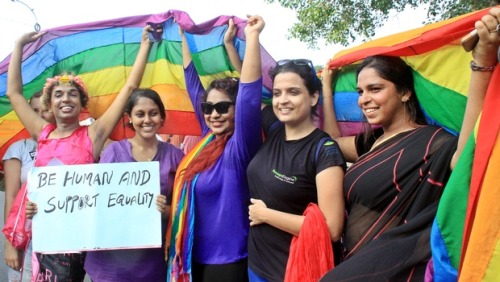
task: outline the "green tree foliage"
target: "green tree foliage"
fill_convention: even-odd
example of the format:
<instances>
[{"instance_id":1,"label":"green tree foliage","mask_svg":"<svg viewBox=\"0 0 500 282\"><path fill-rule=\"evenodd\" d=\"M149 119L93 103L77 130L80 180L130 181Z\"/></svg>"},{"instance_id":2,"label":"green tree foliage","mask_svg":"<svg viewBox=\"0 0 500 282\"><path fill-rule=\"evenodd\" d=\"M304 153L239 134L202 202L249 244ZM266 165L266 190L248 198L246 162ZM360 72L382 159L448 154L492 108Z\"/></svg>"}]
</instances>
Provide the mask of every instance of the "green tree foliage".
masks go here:
<instances>
[{"instance_id":1,"label":"green tree foliage","mask_svg":"<svg viewBox=\"0 0 500 282\"><path fill-rule=\"evenodd\" d=\"M298 21L289 30L288 37L297 39L305 43L311 48L317 47L318 39L323 39L328 43L334 43L346 46L358 39L367 40L375 36L375 29L382 26L388 18L390 11L400 12L409 7L414 8L424 5L428 5L427 19L423 24L439 21L491 6L500 4L500 0L496 1L490 0L264 0L270 3L279 2L281 6L296 11Z\"/></svg>"}]
</instances>

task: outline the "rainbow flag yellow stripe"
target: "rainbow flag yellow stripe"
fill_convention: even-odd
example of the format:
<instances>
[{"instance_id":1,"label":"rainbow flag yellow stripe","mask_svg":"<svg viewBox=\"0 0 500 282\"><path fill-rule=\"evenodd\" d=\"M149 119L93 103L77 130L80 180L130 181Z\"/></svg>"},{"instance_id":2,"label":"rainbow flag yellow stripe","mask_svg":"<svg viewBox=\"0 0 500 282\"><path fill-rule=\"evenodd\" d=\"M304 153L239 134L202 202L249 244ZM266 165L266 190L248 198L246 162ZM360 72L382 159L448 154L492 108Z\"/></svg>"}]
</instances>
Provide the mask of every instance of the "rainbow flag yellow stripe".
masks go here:
<instances>
[{"instance_id":1,"label":"rainbow flag yellow stripe","mask_svg":"<svg viewBox=\"0 0 500 282\"><path fill-rule=\"evenodd\" d=\"M234 43L240 58L243 58L245 43L243 29L247 21L236 17L221 16L200 24L195 24L186 12L171 10L164 13L129 17L61 27L47 30L45 35L37 41L26 46L23 53L22 73L24 94L27 99L42 89L46 79L64 71L73 73L80 76L88 88L91 97L87 113L82 114L82 118L89 115L97 119L108 107L125 82L139 48L142 30L147 22L163 22L162 41L155 43L151 49L141 87L150 87L158 92L166 106L168 120L160 130L160 134L199 135L201 130L188 97L184 80L182 63L181 40L179 33L179 26L185 30L194 62L202 82L206 86L213 79L229 75L237 76L228 59L223 42L223 36L226 30L229 18L233 18L238 30ZM6 97L7 70L10 56L0 62L0 155L3 155L8 146L15 141L28 136ZM115 141L128 136L132 133L120 122L111 136ZM275 60L261 47L264 74L275 65ZM271 84L270 78L264 78L264 92L268 97Z\"/></svg>"}]
</instances>

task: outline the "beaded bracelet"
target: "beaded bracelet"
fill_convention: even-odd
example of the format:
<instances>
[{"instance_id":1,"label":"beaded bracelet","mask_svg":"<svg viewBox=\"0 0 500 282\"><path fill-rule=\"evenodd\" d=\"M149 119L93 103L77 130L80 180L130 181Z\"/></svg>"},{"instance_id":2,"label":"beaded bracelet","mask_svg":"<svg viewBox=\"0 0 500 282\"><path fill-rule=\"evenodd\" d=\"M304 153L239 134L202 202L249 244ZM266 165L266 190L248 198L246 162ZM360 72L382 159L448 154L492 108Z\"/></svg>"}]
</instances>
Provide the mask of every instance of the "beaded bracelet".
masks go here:
<instances>
[{"instance_id":1,"label":"beaded bracelet","mask_svg":"<svg viewBox=\"0 0 500 282\"><path fill-rule=\"evenodd\" d=\"M472 60L470 63L470 67L472 71L489 72L493 72L495 70L496 66L497 65L486 67L479 66Z\"/></svg>"}]
</instances>

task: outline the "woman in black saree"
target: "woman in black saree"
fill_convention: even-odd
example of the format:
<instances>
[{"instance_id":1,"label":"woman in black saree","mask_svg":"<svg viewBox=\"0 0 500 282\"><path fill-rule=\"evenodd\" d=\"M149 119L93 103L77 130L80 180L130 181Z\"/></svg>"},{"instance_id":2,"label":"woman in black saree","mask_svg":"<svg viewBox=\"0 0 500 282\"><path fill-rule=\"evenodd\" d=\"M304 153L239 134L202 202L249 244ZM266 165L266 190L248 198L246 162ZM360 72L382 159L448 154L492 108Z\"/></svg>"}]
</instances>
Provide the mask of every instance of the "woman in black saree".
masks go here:
<instances>
[{"instance_id":1,"label":"woman in black saree","mask_svg":"<svg viewBox=\"0 0 500 282\"><path fill-rule=\"evenodd\" d=\"M400 57L378 56L366 58L358 68L357 75L358 104L370 125L380 125L378 129L355 136L341 137L331 101L333 71L325 69L322 74L324 89L324 113L325 121L324 128L339 144L346 160L353 163L344 177L344 192L348 216L344 232L346 253L345 261L324 276L320 281L423 281L427 264L431 256L429 238L432 224L443 189L481 110L484 97L494 68L497 64L496 54L500 43L500 34L493 32L500 21L500 8L492 8L489 15L484 16L476 25L480 39L473 53L472 72L466 111L460 134L458 138L446 132L443 128L427 125L415 94L411 69Z\"/></svg>"}]
</instances>

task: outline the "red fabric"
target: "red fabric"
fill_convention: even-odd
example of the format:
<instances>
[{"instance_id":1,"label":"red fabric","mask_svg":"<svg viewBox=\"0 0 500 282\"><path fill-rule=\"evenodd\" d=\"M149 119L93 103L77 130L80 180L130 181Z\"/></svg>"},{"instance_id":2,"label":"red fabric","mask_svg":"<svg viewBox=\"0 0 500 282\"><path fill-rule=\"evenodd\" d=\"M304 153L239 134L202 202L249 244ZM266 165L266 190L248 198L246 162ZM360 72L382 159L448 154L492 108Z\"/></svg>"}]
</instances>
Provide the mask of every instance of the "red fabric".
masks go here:
<instances>
[{"instance_id":1,"label":"red fabric","mask_svg":"<svg viewBox=\"0 0 500 282\"><path fill-rule=\"evenodd\" d=\"M310 203L304 213L305 218L298 236L294 236L291 243L289 257L287 264L284 282L294 282L298 281L305 282L316 282L325 274L330 270L334 268L334 257L332 245L328 228L324 217L321 211L317 205Z\"/></svg>"},{"instance_id":2,"label":"red fabric","mask_svg":"<svg viewBox=\"0 0 500 282\"><path fill-rule=\"evenodd\" d=\"M26 224L27 220L25 207L27 198L27 193L26 182L21 188L17 194L13 204L10 210L6 221L2 231L5 235L7 240L11 243L13 247L24 250L31 237L31 229L29 225L27 228Z\"/></svg>"}]
</instances>

